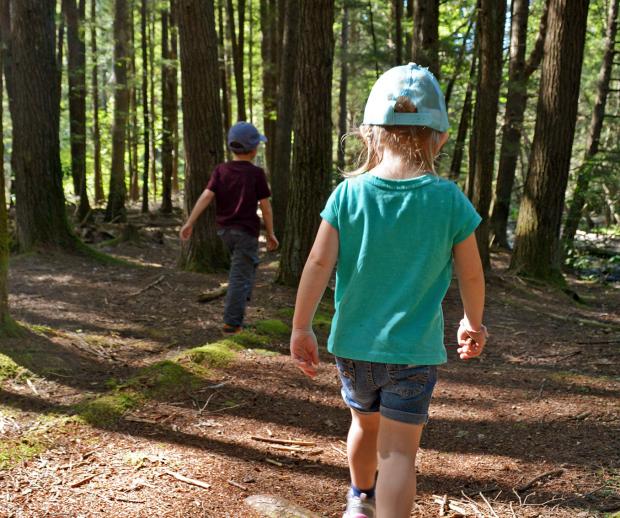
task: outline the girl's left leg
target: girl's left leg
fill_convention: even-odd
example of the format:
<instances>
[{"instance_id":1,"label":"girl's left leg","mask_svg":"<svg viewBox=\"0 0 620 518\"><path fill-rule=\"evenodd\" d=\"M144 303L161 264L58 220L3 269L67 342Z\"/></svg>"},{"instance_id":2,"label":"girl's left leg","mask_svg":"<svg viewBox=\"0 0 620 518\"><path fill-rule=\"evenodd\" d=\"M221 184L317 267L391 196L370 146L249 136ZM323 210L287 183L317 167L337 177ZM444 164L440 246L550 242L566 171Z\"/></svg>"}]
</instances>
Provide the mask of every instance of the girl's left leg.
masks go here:
<instances>
[{"instance_id":1,"label":"girl's left leg","mask_svg":"<svg viewBox=\"0 0 620 518\"><path fill-rule=\"evenodd\" d=\"M347 439L347 449L352 485L361 490L370 490L374 488L377 465L377 441L379 429L380 416L379 412L363 413L351 409L352 420Z\"/></svg>"}]
</instances>

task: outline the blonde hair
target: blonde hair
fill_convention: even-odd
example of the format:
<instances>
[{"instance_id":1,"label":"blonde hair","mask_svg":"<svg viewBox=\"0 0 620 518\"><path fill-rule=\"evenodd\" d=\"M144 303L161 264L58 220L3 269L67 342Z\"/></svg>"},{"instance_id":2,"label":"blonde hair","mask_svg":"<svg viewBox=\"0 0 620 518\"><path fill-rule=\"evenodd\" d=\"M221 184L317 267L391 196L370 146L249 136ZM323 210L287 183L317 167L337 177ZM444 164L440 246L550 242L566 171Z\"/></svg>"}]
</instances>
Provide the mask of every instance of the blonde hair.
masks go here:
<instances>
[{"instance_id":1,"label":"blonde hair","mask_svg":"<svg viewBox=\"0 0 620 518\"><path fill-rule=\"evenodd\" d=\"M346 177L351 177L363 174L377 166L383 160L383 152L386 148L402 156L406 163L413 165L419 165L420 171L429 171L436 174L435 167L436 150L441 140L441 133L425 126L406 126L398 125L390 126L368 125L361 125L357 132L348 135L354 135L362 140L364 147L358 158L356 170L342 173ZM416 113L417 109L408 97L401 96L396 100L394 111L402 113Z\"/></svg>"}]
</instances>

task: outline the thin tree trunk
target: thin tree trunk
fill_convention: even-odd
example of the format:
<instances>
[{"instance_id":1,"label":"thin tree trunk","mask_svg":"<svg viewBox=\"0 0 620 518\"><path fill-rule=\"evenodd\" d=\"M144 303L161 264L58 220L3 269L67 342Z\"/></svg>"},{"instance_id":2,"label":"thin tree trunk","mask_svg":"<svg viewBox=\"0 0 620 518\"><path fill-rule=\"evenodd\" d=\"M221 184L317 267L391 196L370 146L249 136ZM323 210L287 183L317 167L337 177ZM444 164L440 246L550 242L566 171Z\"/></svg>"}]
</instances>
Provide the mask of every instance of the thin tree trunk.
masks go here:
<instances>
[{"instance_id":1,"label":"thin tree trunk","mask_svg":"<svg viewBox=\"0 0 620 518\"><path fill-rule=\"evenodd\" d=\"M172 83L171 88L175 107L173 119L170 121L173 128L173 159L172 182L172 190L175 195L179 192L179 180L178 176L179 164L179 131L178 108L178 35L176 8L176 0L171 0L170 19L170 32L171 36L170 47L170 53L171 59L174 69L171 79Z\"/></svg>"},{"instance_id":2,"label":"thin tree trunk","mask_svg":"<svg viewBox=\"0 0 620 518\"><path fill-rule=\"evenodd\" d=\"M144 146L143 161L142 190L142 204L141 211L146 214L149 210L149 179L150 157L150 144L151 116L149 110L149 91L148 87L149 75L148 43L147 34L147 18L148 14L147 5L147 0L141 0L141 23L140 27L141 35L142 78L142 100L143 122L143 142Z\"/></svg>"},{"instance_id":3,"label":"thin tree trunk","mask_svg":"<svg viewBox=\"0 0 620 518\"><path fill-rule=\"evenodd\" d=\"M85 16L85 0L80 0L76 6L76 0L62 0L62 8L67 26L69 102L72 174L76 194L79 198L78 207L76 215L80 223L91 213L87 190L86 177L86 50L84 26Z\"/></svg>"},{"instance_id":4,"label":"thin tree trunk","mask_svg":"<svg viewBox=\"0 0 620 518\"><path fill-rule=\"evenodd\" d=\"M300 15L296 0L284 0L285 17L282 49L280 61L276 131L276 142L274 154L274 163L271 174L274 222L275 233L279 240L283 239L286 224L289 193L291 152L291 135L296 105L295 79L298 67L298 53L300 25Z\"/></svg>"},{"instance_id":5,"label":"thin tree trunk","mask_svg":"<svg viewBox=\"0 0 620 518\"><path fill-rule=\"evenodd\" d=\"M375 73L377 79L380 75L380 72L378 60L378 47L376 33L375 29L374 20L372 1L369 0L367 8L368 9L369 23L370 30L373 46L373 52L375 68Z\"/></svg>"},{"instance_id":6,"label":"thin tree trunk","mask_svg":"<svg viewBox=\"0 0 620 518\"><path fill-rule=\"evenodd\" d=\"M172 213L172 184L174 124L177 107L174 92L174 76L176 73L176 69L171 60L169 30L169 12L166 8L161 11L162 43L162 146L161 152L162 170L162 194L161 213Z\"/></svg>"},{"instance_id":7,"label":"thin tree trunk","mask_svg":"<svg viewBox=\"0 0 620 518\"><path fill-rule=\"evenodd\" d=\"M271 176L273 169L273 159L275 142L277 99L278 73L276 65L277 14L276 10L277 4L276 0L260 0L260 14L262 38L261 49L263 72L262 78L263 88L263 125L265 134L268 140L266 147L266 155L267 169Z\"/></svg>"},{"instance_id":8,"label":"thin tree trunk","mask_svg":"<svg viewBox=\"0 0 620 518\"><path fill-rule=\"evenodd\" d=\"M435 76L439 77L440 70L438 53L439 41L438 29L439 23L439 0L413 0L413 20L414 22L412 44L412 60L417 64L428 67ZM503 2L496 2L500 4Z\"/></svg>"},{"instance_id":9,"label":"thin tree trunk","mask_svg":"<svg viewBox=\"0 0 620 518\"><path fill-rule=\"evenodd\" d=\"M130 16L130 52L131 56L130 69L128 80L130 91L130 103L129 107L130 123L128 126L128 137L127 141L130 177L130 197L133 202L137 202L140 198L138 163L138 132L137 109L137 74L135 44L135 21L134 17L133 0L129 8Z\"/></svg>"},{"instance_id":10,"label":"thin tree trunk","mask_svg":"<svg viewBox=\"0 0 620 518\"><path fill-rule=\"evenodd\" d=\"M617 31L617 25L619 0L611 0L609 4L604 56L599 73L596 100L591 119L583 162L578 171L576 185L567 216L563 233L564 246L566 250L572 248L585 203L585 198L593 171L592 160L599 150L600 138L604 120L614 57L617 53L615 47Z\"/></svg>"},{"instance_id":11,"label":"thin tree trunk","mask_svg":"<svg viewBox=\"0 0 620 518\"><path fill-rule=\"evenodd\" d=\"M94 174L95 202L99 204L106 200L103 189L103 185L101 165L101 138L100 133L99 110L98 60L97 35L96 0L91 0L90 17L91 15L91 52L93 64L92 73L92 88L93 110L93 146Z\"/></svg>"},{"instance_id":12,"label":"thin tree trunk","mask_svg":"<svg viewBox=\"0 0 620 518\"><path fill-rule=\"evenodd\" d=\"M535 130L528 173L517 221L516 242L510 268L521 274L548 281L561 279L559 234L575 129L581 70L583 58L589 0L550 0L548 25L544 48Z\"/></svg>"},{"instance_id":13,"label":"thin tree trunk","mask_svg":"<svg viewBox=\"0 0 620 518\"><path fill-rule=\"evenodd\" d=\"M542 57L542 47L539 42L535 45L526 67L525 50L526 51L529 4L528 0L513 0L512 5L509 80L500 153L499 167L495 189L495 197L490 222L493 245L508 249L507 228L511 198L519 152L523 120L527 99L527 82L530 75L536 70ZM544 33L546 29L546 19L548 8L548 1L542 16L537 42L544 41Z\"/></svg>"},{"instance_id":14,"label":"thin tree trunk","mask_svg":"<svg viewBox=\"0 0 620 518\"><path fill-rule=\"evenodd\" d=\"M248 45L248 74L249 78L248 87L248 98L249 118L249 122L253 123L253 54L254 50L253 45L253 38L254 26L252 12L252 0L248 0L248 19L249 31L248 38L249 36Z\"/></svg>"},{"instance_id":15,"label":"thin tree trunk","mask_svg":"<svg viewBox=\"0 0 620 518\"><path fill-rule=\"evenodd\" d=\"M391 0L391 7L393 23L393 31L392 35L394 46L394 63L396 66L402 64L403 60L403 39L402 28L403 6L403 0ZM347 9L347 6L343 4L343 9Z\"/></svg>"},{"instance_id":16,"label":"thin tree trunk","mask_svg":"<svg viewBox=\"0 0 620 518\"><path fill-rule=\"evenodd\" d=\"M5 184L4 157L4 132L3 117L4 113L3 106L4 97L3 92L4 88L2 71L4 59L4 49L0 50L0 336L5 332L11 321L10 317L8 299L8 283L9 249L8 215L6 199Z\"/></svg>"},{"instance_id":17,"label":"thin tree trunk","mask_svg":"<svg viewBox=\"0 0 620 518\"><path fill-rule=\"evenodd\" d=\"M223 120L224 125L222 129L224 141L227 135L228 129L232 126L232 113L229 84L230 78L228 71L228 54L226 46L224 26L224 17L225 15L223 5L224 0L218 0L218 45L220 72L220 79L221 97Z\"/></svg>"},{"instance_id":18,"label":"thin tree trunk","mask_svg":"<svg viewBox=\"0 0 620 518\"><path fill-rule=\"evenodd\" d=\"M57 81L57 93L58 97L57 101L60 105L60 100L62 93L62 77L64 62L64 51L65 29L65 22L64 17L61 17L57 32L56 65L57 69L57 73L56 77ZM77 194L76 186L74 183L74 194Z\"/></svg>"},{"instance_id":19,"label":"thin tree trunk","mask_svg":"<svg viewBox=\"0 0 620 518\"><path fill-rule=\"evenodd\" d=\"M344 137L347 132L347 101L348 79L349 70L348 63L349 23L349 4L345 1L343 5L341 28L340 55L340 71L339 94L338 131L337 154L337 169L344 172L345 162L345 142ZM394 0L399 4L401 0Z\"/></svg>"},{"instance_id":20,"label":"thin tree trunk","mask_svg":"<svg viewBox=\"0 0 620 518\"><path fill-rule=\"evenodd\" d=\"M128 0L115 0L114 21L114 71L116 81L114 95L114 119L112 133L112 159L108 200L105 217L106 221L124 221L126 217L125 200L126 196L125 173L125 151L127 120L129 104L129 95L127 71L127 65L129 58L129 46L130 42Z\"/></svg>"},{"instance_id":21,"label":"thin tree trunk","mask_svg":"<svg viewBox=\"0 0 620 518\"><path fill-rule=\"evenodd\" d=\"M333 32L334 0L315 0L303 2L300 7L303 24L301 29L298 59L299 69L297 84L298 98L298 110L295 116L295 138L287 223L284 237L278 278L280 282L293 287L297 284L320 222L319 214L328 194L332 170L332 147L331 94L334 41Z\"/></svg>"},{"instance_id":22,"label":"thin tree trunk","mask_svg":"<svg viewBox=\"0 0 620 518\"><path fill-rule=\"evenodd\" d=\"M150 175L150 181L152 188L154 197L157 197L157 171L156 148L156 131L155 131L157 116L156 112L155 81L155 9L150 9L150 19L148 35L149 61L149 66L150 106L150 166L151 170Z\"/></svg>"},{"instance_id":23,"label":"thin tree trunk","mask_svg":"<svg viewBox=\"0 0 620 518\"><path fill-rule=\"evenodd\" d=\"M405 47L406 59L411 59L412 55L411 54L413 46L412 34L409 30L405 35ZM415 0L406 0L406 4L405 13L406 18L413 21L414 3Z\"/></svg>"},{"instance_id":24,"label":"thin tree trunk","mask_svg":"<svg viewBox=\"0 0 620 518\"><path fill-rule=\"evenodd\" d=\"M474 161L473 196L472 202L482 218L482 222L476 231L476 237L484 268L490 268L489 242L489 211L492 195L492 186L495 152L495 132L502 71L502 44L504 36L505 3L494 0L481 0L478 22L479 26L479 48L480 64L479 68L473 131L475 144Z\"/></svg>"},{"instance_id":25,"label":"thin tree trunk","mask_svg":"<svg viewBox=\"0 0 620 518\"><path fill-rule=\"evenodd\" d=\"M445 94L445 103L447 109L451 98L454 85L460 74L462 65L467 51L471 31L474 25L474 17L472 16L467 24L467 28L456 62L454 69L454 72L447 84Z\"/></svg>"},{"instance_id":26,"label":"thin tree trunk","mask_svg":"<svg viewBox=\"0 0 620 518\"><path fill-rule=\"evenodd\" d=\"M212 170L223 158L219 88L218 75L211 72L217 69L217 39L213 3L200 0L177 0L177 11L179 31L182 81L182 101L184 124L186 162L185 187L185 211L190 212L207 184ZM189 242L183 247L180 263L186 269L202 271L211 271L227 266L228 258L221 242L217 237L215 223L215 212L212 204L201 216L195 226Z\"/></svg>"},{"instance_id":27,"label":"thin tree trunk","mask_svg":"<svg viewBox=\"0 0 620 518\"><path fill-rule=\"evenodd\" d=\"M244 68L243 64L244 46L245 1L246 0L238 0L238 26L236 32L235 25L233 1L227 0L228 17L227 15L229 35L232 47L233 63L236 89L237 107L237 120L247 120L247 116L245 102L245 87L243 73Z\"/></svg>"}]
</instances>

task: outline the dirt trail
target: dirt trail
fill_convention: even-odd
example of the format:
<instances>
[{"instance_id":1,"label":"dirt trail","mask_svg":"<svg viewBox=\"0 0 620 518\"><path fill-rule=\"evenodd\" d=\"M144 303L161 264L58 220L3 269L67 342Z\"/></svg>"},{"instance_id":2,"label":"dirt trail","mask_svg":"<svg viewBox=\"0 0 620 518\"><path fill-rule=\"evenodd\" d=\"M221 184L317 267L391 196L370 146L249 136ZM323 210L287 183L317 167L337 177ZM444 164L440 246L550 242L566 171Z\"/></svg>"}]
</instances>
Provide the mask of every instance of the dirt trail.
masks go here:
<instances>
[{"instance_id":1,"label":"dirt trail","mask_svg":"<svg viewBox=\"0 0 620 518\"><path fill-rule=\"evenodd\" d=\"M202 291L219 286L226 275L200 275L174 270L177 246L172 230L156 240L146 235L140 243L111 246L108 251L141 265L135 267L61 255L15 257L11 265L11 307L25 328L20 338L2 339L0 350L0 504L0 517L82 516L87 517L258 517L243 501L249 494L277 494L322 516L341 517L348 478L344 443L349 417L339 395L336 371L327 352L323 354L321 372L315 382L301 377L287 360L286 324L290 322L294 290L272 285L276 256L264 256L248 320L257 326L236 343L222 342L219 330L223 299L200 305L195 299ZM438 516L440 506L432 495L447 496L446 516L456 516L459 508L474 516L565 517L610 516L620 508L619 420L620 290L617 285L570 284L589 304L578 304L562 293L527 284L504 274L506 258L498 255L489 285L487 319L493 337L484 359L467 363L458 361L451 341L459 318L458 293L452 287L444 305L451 362L442 367L419 460L419 496L413 516ZM171 472L209 483L208 490L178 480ZM318 330L325 339L328 307L323 308ZM294 441L280 445L257 437Z\"/></svg>"}]
</instances>

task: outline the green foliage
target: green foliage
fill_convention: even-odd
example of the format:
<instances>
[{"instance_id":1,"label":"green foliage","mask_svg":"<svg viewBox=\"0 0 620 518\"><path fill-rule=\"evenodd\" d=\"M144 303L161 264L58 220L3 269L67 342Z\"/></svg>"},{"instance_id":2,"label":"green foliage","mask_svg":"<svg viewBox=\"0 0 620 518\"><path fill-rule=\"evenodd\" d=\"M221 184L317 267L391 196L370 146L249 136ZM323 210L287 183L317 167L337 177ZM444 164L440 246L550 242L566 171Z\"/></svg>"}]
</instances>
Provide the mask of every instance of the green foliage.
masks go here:
<instances>
[{"instance_id":1,"label":"green foliage","mask_svg":"<svg viewBox=\"0 0 620 518\"><path fill-rule=\"evenodd\" d=\"M191 360L192 362L214 368L219 368L226 367L234 361L236 351L243 349L243 347L231 340L224 340L198 347L191 349L185 353Z\"/></svg>"},{"instance_id":2,"label":"green foliage","mask_svg":"<svg viewBox=\"0 0 620 518\"><path fill-rule=\"evenodd\" d=\"M263 320L256 323L254 327L258 333L272 337L284 337L289 335L291 330L289 326L280 320L274 319L267 320Z\"/></svg>"}]
</instances>

